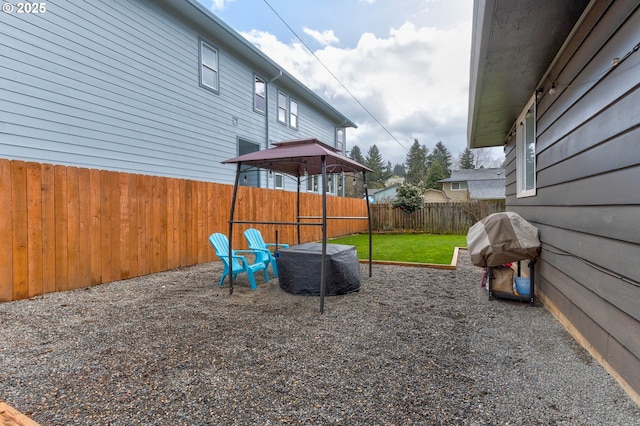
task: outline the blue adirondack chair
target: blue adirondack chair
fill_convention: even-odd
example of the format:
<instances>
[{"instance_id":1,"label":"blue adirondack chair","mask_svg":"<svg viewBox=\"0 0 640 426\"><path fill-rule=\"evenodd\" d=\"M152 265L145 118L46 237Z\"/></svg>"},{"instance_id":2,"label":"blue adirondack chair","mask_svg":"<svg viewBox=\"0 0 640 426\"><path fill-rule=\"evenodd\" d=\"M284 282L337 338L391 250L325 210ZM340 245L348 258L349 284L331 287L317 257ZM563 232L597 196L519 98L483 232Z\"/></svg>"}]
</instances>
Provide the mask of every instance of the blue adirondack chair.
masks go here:
<instances>
[{"instance_id":1,"label":"blue adirondack chair","mask_svg":"<svg viewBox=\"0 0 640 426\"><path fill-rule=\"evenodd\" d=\"M269 282L266 266L263 261L256 259L254 264L249 263L244 256L236 254L239 253L246 253L255 254L254 250L233 250L231 262L229 259L229 241L225 234L215 233L208 238L215 251L217 256L223 261L224 267L223 273L219 283L219 287L223 285L224 280L231 269L234 280L239 273L246 272L247 274L251 289L256 289L257 285L255 280L254 273L263 269L266 282Z\"/></svg>"},{"instance_id":2,"label":"blue adirondack chair","mask_svg":"<svg viewBox=\"0 0 640 426\"><path fill-rule=\"evenodd\" d=\"M243 234L248 243L249 248L255 252L256 252L256 262L263 262L266 268L271 265L275 277L278 278L278 273L276 261L269 247L275 247L276 243L265 243L259 230L253 228L249 228ZM277 244L277 248L288 248L289 244Z\"/></svg>"}]
</instances>

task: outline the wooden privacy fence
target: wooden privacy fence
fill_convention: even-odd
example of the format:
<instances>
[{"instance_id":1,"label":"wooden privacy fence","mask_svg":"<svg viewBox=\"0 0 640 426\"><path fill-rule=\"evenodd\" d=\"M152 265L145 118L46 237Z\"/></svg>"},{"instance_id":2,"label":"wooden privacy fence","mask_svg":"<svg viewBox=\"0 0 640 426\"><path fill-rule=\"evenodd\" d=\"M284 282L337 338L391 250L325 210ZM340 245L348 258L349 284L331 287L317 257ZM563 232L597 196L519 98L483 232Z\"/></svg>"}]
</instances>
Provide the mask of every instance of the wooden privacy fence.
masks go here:
<instances>
[{"instance_id":1,"label":"wooden privacy fence","mask_svg":"<svg viewBox=\"0 0 640 426\"><path fill-rule=\"evenodd\" d=\"M208 236L215 232L228 233L228 222L233 186L189 180L0 159L0 205L3 211L0 217L0 302L29 298L35 295L84 287L214 260L214 252L208 242ZM242 220L296 222L296 192L240 187L234 219ZM366 202L358 199L328 197L327 216L366 216ZM274 242L277 230L279 242L297 244L297 227L289 225L255 225L267 240ZM328 236L338 236L367 230L367 220L329 220L327 227ZM301 216L321 216L321 195L302 193L301 198ZM301 243L321 239L322 231L320 226L302 226ZM234 247L246 248L242 233L248 226L234 225Z\"/></svg>"},{"instance_id":2,"label":"wooden privacy fence","mask_svg":"<svg viewBox=\"0 0 640 426\"><path fill-rule=\"evenodd\" d=\"M371 208L372 226L374 230L393 231L410 231L425 232L437 234L466 234L470 226L487 215L505 210L505 200L479 201L436 203L425 203L422 208L413 213L408 214L398 209L391 208L391 204L373 204Z\"/></svg>"}]
</instances>

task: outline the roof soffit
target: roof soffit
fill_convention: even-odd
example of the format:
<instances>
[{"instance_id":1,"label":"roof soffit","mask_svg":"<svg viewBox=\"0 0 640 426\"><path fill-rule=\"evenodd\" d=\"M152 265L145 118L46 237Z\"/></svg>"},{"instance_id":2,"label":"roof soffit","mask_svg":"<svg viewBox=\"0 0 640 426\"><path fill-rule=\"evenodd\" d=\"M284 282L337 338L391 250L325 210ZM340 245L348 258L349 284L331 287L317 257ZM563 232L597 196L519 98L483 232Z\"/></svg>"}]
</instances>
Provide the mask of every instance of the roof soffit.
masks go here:
<instances>
[{"instance_id":1,"label":"roof soffit","mask_svg":"<svg viewBox=\"0 0 640 426\"><path fill-rule=\"evenodd\" d=\"M468 143L471 148L503 145L505 137L520 112L537 88L536 86L591 0L556 0L548 2L536 0L476 0L474 7L474 24L471 65L468 136Z\"/></svg>"}]
</instances>

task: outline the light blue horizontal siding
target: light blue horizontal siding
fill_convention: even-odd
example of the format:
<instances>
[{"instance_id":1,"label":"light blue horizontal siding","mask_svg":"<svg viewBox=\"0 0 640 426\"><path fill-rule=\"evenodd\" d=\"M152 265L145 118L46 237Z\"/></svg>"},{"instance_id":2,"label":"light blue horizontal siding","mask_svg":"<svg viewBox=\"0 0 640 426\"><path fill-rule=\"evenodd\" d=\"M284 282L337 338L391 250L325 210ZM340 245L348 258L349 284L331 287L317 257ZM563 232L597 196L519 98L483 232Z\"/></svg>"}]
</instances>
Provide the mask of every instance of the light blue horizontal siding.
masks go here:
<instances>
[{"instance_id":1,"label":"light blue horizontal siding","mask_svg":"<svg viewBox=\"0 0 640 426\"><path fill-rule=\"evenodd\" d=\"M320 112L298 100L300 108L300 128L296 130L276 124L277 107L270 107L270 136L265 135L267 125L264 115L253 111L253 78L255 70L216 40L215 35L204 30L198 31L149 1L115 0L107 2L73 1L47 2L47 13L36 16L0 15L0 37L9 42L0 44L0 115L0 156L8 158L227 183L233 183L234 167L222 165L220 161L237 156L237 140L242 139L267 148L267 139L278 140L312 137L333 144L334 124ZM199 60L198 47L200 37L219 47L220 93L215 95L199 86L198 77Z\"/></svg>"},{"instance_id":2,"label":"light blue horizontal siding","mask_svg":"<svg viewBox=\"0 0 640 426\"><path fill-rule=\"evenodd\" d=\"M186 31L178 25L170 25L134 4L117 3L93 5L83 3L57 3L38 21L23 22L17 19L2 28L3 35L12 40L13 54L10 60L2 61L3 91L0 108L7 123L2 131L6 134L2 142L13 148L4 150L20 158L46 162L223 181L228 173L222 173L216 153L225 150L221 145L221 136L235 143L235 133L219 125L212 128L211 124L224 120L220 108L211 108L208 117L203 116L201 102L206 102L197 81L197 35ZM153 38L172 41L160 44ZM236 153L231 145L228 156Z\"/></svg>"},{"instance_id":3,"label":"light blue horizontal siding","mask_svg":"<svg viewBox=\"0 0 640 426\"><path fill-rule=\"evenodd\" d=\"M286 140L314 138L331 146L335 146L335 129L337 124L317 110L313 108L302 99L296 96L295 92L290 92L284 87L280 87L274 84L269 89L269 104L268 108L270 124L269 125L270 140L276 142ZM278 109L277 98L278 89L282 91L288 95L289 99L294 98L298 104L298 128L294 129L289 126L289 121L286 125L277 121L277 113Z\"/></svg>"}]
</instances>

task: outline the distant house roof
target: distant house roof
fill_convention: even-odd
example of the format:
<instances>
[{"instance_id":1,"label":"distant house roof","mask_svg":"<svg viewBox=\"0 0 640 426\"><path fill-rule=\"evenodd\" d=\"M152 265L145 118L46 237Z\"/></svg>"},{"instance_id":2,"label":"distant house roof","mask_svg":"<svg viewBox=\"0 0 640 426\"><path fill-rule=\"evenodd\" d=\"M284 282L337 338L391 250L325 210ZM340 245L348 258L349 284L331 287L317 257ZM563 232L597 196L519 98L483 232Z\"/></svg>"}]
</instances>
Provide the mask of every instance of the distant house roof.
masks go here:
<instances>
[{"instance_id":1,"label":"distant house roof","mask_svg":"<svg viewBox=\"0 0 640 426\"><path fill-rule=\"evenodd\" d=\"M485 200L490 199L505 199L505 180L503 179L468 181L468 186L469 198L478 200L483 199Z\"/></svg>"},{"instance_id":2,"label":"distant house roof","mask_svg":"<svg viewBox=\"0 0 640 426\"><path fill-rule=\"evenodd\" d=\"M502 168L482 168L480 169L453 170L450 178L445 179L438 181L443 183L448 182L467 182L467 187L470 199L505 199L505 170Z\"/></svg>"},{"instance_id":3,"label":"distant house roof","mask_svg":"<svg viewBox=\"0 0 640 426\"><path fill-rule=\"evenodd\" d=\"M481 168L479 169L473 169L453 170L450 178L445 179L438 181L443 183L446 182L475 181L498 180L502 180L504 185L505 169L501 168Z\"/></svg>"},{"instance_id":4,"label":"distant house roof","mask_svg":"<svg viewBox=\"0 0 640 426\"><path fill-rule=\"evenodd\" d=\"M395 199L397 192L397 187L400 185L394 185L389 187L380 189L375 189L368 192L377 202Z\"/></svg>"}]
</instances>

